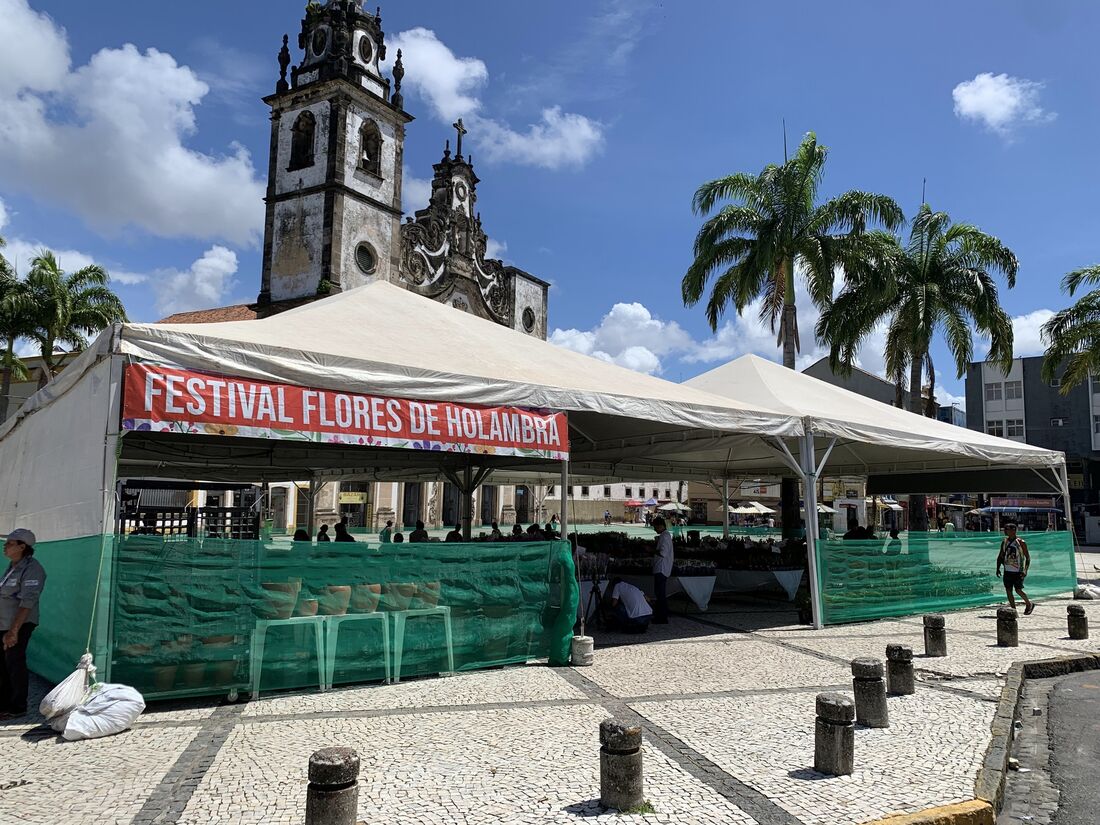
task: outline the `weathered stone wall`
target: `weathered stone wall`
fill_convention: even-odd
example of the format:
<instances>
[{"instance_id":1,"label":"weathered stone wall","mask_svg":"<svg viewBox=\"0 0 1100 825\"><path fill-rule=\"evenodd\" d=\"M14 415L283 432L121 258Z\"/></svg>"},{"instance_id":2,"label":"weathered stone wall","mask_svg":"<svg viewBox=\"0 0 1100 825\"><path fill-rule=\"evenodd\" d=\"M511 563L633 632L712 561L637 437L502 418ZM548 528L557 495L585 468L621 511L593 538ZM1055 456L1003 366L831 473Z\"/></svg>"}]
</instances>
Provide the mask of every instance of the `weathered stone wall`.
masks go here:
<instances>
[{"instance_id":1,"label":"weathered stone wall","mask_svg":"<svg viewBox=\"0 0 1100 825\"><path fill-rule=\"evenodd\" d=\"M282 112L279 123L277 160L275 166L276 174L275 195L296 191L300 185L303 189L324 184L328 152L330 121L330 106L328 100L321 100L306 106L291 108ZM311 166L291 171L287 169L291 155L292 129L299 115L307 110L313 114L316 125L314 141L314 162Z\"/></svg>"},{"instance_id":2,"label":"weathered stone wall","mask_svg":"<svg viewBox=\"0 0 1100 825\"><path fill-rule=\"evenodd\" d=\"M324 194L318 192L311 195L281 202L275 205L274 212L270 290L273 301L315 295L321 277Z\"/></svg>"},{"instance_id":3,"label":"weathered stone wall","mask_svg":"<svg viewBox=\"0 0 1100 825\"><path fill-rule=\"evenodd\" d=\"M535 313L535 327L529 334L545 340L547 336L547 321L546 288L540 283L517 274L514 278L514 292L515 296L514 313L514 328L522 332L527 332L524 326L523 317L525 308L530 307Z\"/></svg>"}]
</instances>

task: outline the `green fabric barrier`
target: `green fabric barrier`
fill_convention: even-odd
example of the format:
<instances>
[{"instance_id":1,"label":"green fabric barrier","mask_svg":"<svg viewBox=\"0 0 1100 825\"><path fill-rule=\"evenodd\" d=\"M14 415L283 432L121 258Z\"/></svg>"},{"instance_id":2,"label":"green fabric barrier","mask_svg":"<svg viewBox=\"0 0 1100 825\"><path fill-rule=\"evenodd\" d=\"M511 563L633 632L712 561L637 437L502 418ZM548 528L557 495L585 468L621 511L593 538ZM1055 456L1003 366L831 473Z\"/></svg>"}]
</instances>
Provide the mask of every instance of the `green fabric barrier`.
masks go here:
<instances>
[{"instance_id":1,"label":"green fabric barrier","mask_svg":"<svg viewBox=\"0 0 1100 825\"><path fill-rule=\"evenodd\" d=\"M95 593L99 574L101 553L110 554L111 542L104 543L100 535L62 541L37 543L34 556L43 566L47 574L45 588L40 599L40 623L32 635L28 650L28 664L31 670L54 682L60 681L73 672L88 643ZM95 639L93 634L92 645L94 649Z\"/></svg>"},{"instance_id":2,"label":"green fabric barrier","mask_svg":"<svg viewBox=\"0 0 1100 825\"><path fill-rule=\"evenodd\" d=\"M923 534L910 532L894 542L887 537L871 540L834 540L817 542L824 623L834 624L958 609L1004 601L1005 593L1001 579L994 575L1002 534ZM1031 554L1031 565L1024 587L1030 597L1048 596L1072 590L1077 581L1072 536L1067 532L1038 532L1021 534Z\"/></svg>"},{"instance_id":3,"label":"green fabric barrier","mask_svg":"<svg viewBox=\"0 0 1100 825\"><path fill-rule=\"evenodd\" d=\"M454 668L461 671L548 658L552 664L566 664L578 596L570 548L567 542L394 544L275 542L134 535L108 539L111 680L132 685L149 697L200 695L250 688L258 622L269 621L262 660L261 690L317 688L321 678L314 622L288 622L292 617L322 615L323 648L334 617L382 613L395 645L395 617L402 611L431 610L430 615L406 613L401 679L448 671L443 613L450 615ZM35 670L55 680L71 672L85 645L99 557L100 536L55 543L40 557L49 571L41 627L30 644ZM382 620L340 621L333 685L384 679Z\"/></svg>"}]
</instances>

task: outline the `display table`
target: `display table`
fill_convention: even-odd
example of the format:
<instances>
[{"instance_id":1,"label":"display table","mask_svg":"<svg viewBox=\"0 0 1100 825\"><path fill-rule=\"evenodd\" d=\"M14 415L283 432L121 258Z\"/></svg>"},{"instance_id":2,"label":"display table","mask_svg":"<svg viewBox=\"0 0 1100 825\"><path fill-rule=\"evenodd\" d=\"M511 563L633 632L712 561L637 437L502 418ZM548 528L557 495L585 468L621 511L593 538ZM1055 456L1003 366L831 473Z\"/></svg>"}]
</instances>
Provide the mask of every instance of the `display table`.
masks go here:
<instances>
[{"instance_id":1,"label":"display table","mask_svg":"<svg viewBox=\"0 0 1100 825\"><path fill-rule=\"evenodd\" d=\"M777 584L786 594L789 602L794 600L805 572L801 569L759 570L742 570L718 569L716 587L719 592L747 593L759 590L774 590Z\"/></svg>"},{"instance_id":2,"label":"display table","mask_svg":"<svg viewBox=\"0 0 1100 825\"><path fill-rule=\"evenodd\" d=\"M686 594L699 610L705 612L708 608L710 598L715 588L716 576L670 576L667 587L667 596L682 592ZM638 574L612 574L605 580L601 580L601 590L606 593L606 588L611 580L618 578L639 588L651 601L654 596L652 575ZM580 599L578 605L578 618L589 604L589 598L592 588L592 580L580 580ZM590 609L586 621L590 619L594 610Z\"/></svg>"}]
</instances>

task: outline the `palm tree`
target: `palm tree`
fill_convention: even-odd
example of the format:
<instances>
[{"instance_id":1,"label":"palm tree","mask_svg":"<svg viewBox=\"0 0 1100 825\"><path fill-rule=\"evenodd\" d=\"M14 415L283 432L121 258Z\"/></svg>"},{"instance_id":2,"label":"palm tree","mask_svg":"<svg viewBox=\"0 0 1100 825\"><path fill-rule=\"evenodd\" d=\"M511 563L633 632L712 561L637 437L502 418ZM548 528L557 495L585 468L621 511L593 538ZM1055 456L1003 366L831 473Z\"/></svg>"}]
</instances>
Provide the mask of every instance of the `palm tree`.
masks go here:
<instances>
[{"instance_id":1,"label":"palm tree","mask_svg":"<svg viewBox=\"0 0 1100 825\"><path fill-rule=\"evenodd\" d=\"M1000 305L996 276L1002 274L1010 288L1014 286L1018 265L1015 254L994 237L969 224L953 223L946 212L933 212L927 204L922 204L905 246L885 233L876 233L867 241L874 251L866 266L853 271L842 291L823 312L817 326L817 336L829 345L832 368L849 372L862 343L881 322L886 319L885 365L887 374L896 378L909 371L910 411L932 416L934 403L922 404L922 376L927 372L930 388L934 393L935 373L930 351L935 336L942 335L952 355L958 378L963 376L973 356L973 330L983 333L990 341L989 359L1008 371L1012 361L1013 330L1009 316ZM910 496L910 529L927 530L927 521L922 496Z\"/></svg>"},{"instance_id":2,"label":"palm tree","mask_svg":"<svg viewBox=\"0 0 1100 825\"><path fill-rule=\"evenodd\" d=\"M1072 388L1088 380L1091 375L1100 374L1100 289L1093 289L1081 297L1071 306L1056 313L1042 326L1042 336L1048 345L1041 374L1046 382L1061 377L1061 394L1068 394ZM1072 271L1063 278L1062 287L1071 297L1083 285L1100 285L1100 264Z\"/></svg>"},{"instance_id":3,"label":"palm tree","mask_svg":"<svg viewBox=\"0 0 1100 825\"><path fill-rule=\"evenodd\" d=\"M721 316L731 303L740 315L756 299L763 298L759 316L775 331L778 320L777 345L782 347L784 366L794 370L799 346L795 292L796 268L804 274L812 302L822 307L832 299L835 271L859 268L868 252L862 238L869 223L879 223L892 230L903 222L903 212L890 197L854 190L818 204L818 193L827 153L812 131L805 136L794 155L781 165L769 164L759 174L737 173L702 184L694 195L693 210L702 217L710 214L722 202L728 202L703 224L694 242L694 260L682 281L682 295L685 306L697 305L713 277L706 313L712 330L716 330ZM798 524L798 501L796 480L784 477L781 489L782 522L786 533Z\"/></svg>"},{"instance_id":4,"label":"palm tree","mask_svg":"<svg viewBox=\"0 0 1100 825\"><path fill-rule=\"evenodd\" d=\"M32 336L39 344L44 364L42 383L48 383L57 372L56 352L58 347L64 347L71 351L80 351L87 343L86 336L98 332L116 321L126 321L126 314L122 302L109 286L109 276L103 268L97 265L86 266L71 274L66 274L52 252L44 249L32 262L27 281L35 306Z\"/></svg>"},{"instance_id":5,"label":"palm tree","mask_svg":"<svg viewBox=\"0 0 1100 825\"><path fill-rule=\"evenodd\" d=\"M25 283L18 278L14 268L4 256L0 254L0 338L5 346L0 359L0 422L7 419L12 380L27 380L28 372L25 365L15 352L16 341L30 332L26 322L31 308ZM6 244L0 236L0 249Z\"/></svg>"},{"instance_id":6,"label":"palm tree","mask_svg":"<svg viewBox=\"0 0 1100 825\"><path fill-rule=\"evenodd\" d=\"M705 312L713 330L731 302L740 314L756 299L762 297L761 317L775 330L779 321L777 344L783 347L783 364L793 370L799 346L795 297L795 268L803 269L812 301L823 307L832 297L835 271L860 265L866 249L859 241L869 223L879 223L892 230L903 223L903 214L895 202L887 196L852 190L818 205L817 196L828 151L811 132L806 135L794 156L780 166L769 164L757 175L738 173L707 182L696 191L692 207L698 215L709 215L721 201L731 201L703 224L695 240L695 258L682 281L682 298L687 307L700 302L709 281L716 275Z\"/></svg>"}]
</instances>

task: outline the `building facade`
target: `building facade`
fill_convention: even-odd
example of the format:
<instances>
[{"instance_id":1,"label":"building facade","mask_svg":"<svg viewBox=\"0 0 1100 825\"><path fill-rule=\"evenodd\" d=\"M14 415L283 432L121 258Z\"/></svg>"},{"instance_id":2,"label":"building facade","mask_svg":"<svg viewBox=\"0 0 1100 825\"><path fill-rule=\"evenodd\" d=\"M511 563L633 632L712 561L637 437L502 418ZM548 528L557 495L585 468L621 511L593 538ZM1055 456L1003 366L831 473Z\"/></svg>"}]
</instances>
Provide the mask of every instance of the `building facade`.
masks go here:
<instances>
[{"instance_id":1,"label":"building facade","mask_svg":"<svg viewBox=\"0 0 1100 825\"><path fill-rule=\"evenodd\" d=\"M365 11L360 0L333 0L308 4L297 39L298 59L292 57L289 37L284 35L275 92L263 100L272 110L262 274L256 303L181 313L162 320L171 324L259 319L380 278L463 311L545 340L548 332L548 283L521 269L488 256L488 238L478 206L478 177L463 144L467 131L462 119L456 120L454 148L448 140L433 170L428 204L407 204L401 195L405 130L414 118L405 111L401 85L406 70L399 50L387 75L382 69L388 56L380 11ZM455 485L444 481L400 483L346 480L309 485L303 482L268 485L265 509L277 529L292 530L307 526L347 519L351 528L373 532L389 521L410 530L418 520L431 527L456 525L461 517L461 497ZM546 522L563 504L553 485L484 485L473 494L472 528ZM685 490L678 481L574 487L569 514L579 522L600 520L606 508L621 519L630 498L681 499Z\"/></svg>"},{"instance_id":2,"label":"building facade","mask_svg":"<svg viewBox=\"0 0 1100 825\"><path fill-rule=\"evenodd\" d=\"M1060 380L1047 381L1042 378L1043 356L1014 359L1008 373L990 362L975 362L970 365L966 378L967 427L990 434L1065 453L1072 503L1076 506L1097 504L1097 489L1100 484L1100 382L1093 378L1063 394Z\"/></svg>"}]
</instances>

